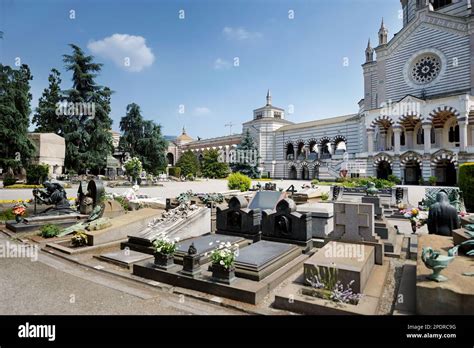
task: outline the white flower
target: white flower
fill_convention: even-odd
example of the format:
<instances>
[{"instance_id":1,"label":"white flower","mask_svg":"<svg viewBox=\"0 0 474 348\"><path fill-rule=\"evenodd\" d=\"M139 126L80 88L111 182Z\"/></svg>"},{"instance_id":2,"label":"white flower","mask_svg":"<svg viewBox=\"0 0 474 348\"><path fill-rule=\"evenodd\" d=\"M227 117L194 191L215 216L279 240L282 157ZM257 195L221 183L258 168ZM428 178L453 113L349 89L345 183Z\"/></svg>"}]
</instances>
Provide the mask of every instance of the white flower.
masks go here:
<instances>
[{"instance_id":1,"label":"white flower","mask_svg":"<svg viewBox=\"0 0 474 348\"><path fill-rule=\"evenodd\" d=\"M229 248L231 247L231 243L229 242L228 242L224 245Z\"/></svg>"},{"instance_id":2,"label":"white flower","mask_svg":"<svg viewBox=\"0 0 474 348\"><path fill-rule=\"evenodd\" d=\"M220 265L224 266L224 261L222 260L220 260Z\"/></svg>"},{"instance_id":3,"label":"white flower","mask_svg":"<svg viewBox=\"0 0 474 348\"><path fill-rule=\"evenodd\" d=\"M221 257L225 257L226 255L227 254L223 251L221 251L220 254Z\"/></svg>"}]
</instances>

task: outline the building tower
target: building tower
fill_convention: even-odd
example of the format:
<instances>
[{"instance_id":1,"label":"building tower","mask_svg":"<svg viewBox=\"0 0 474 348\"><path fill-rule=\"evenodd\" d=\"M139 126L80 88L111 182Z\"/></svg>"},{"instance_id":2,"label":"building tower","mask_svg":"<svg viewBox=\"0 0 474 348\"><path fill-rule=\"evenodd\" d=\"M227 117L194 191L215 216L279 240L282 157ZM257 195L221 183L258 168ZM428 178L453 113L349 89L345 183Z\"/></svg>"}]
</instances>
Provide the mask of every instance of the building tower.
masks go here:
<instances>
[{"instance_id":1,"label":"building tower","mask_svg":"<svg viewBox=\"0 0 474 348\"><path fill-rule=\"evenodd\" d=\"M369 38L367 47L365 51L366 57L366 63L368 63L373 62L374 58L374 50L371 46L370 38Z\"/></svg>"},{"instance_id":2,"label":"building tower","mask_svg":"<svg viewBox=\"0 0 474 348\"><path fill-rule=\"evenodd\" d=\"M381 27L378 33L379 39L379 46L387 44L388 40L388 31L384 24L384 21L382 17Z\"/></svg>"}]
</instances>

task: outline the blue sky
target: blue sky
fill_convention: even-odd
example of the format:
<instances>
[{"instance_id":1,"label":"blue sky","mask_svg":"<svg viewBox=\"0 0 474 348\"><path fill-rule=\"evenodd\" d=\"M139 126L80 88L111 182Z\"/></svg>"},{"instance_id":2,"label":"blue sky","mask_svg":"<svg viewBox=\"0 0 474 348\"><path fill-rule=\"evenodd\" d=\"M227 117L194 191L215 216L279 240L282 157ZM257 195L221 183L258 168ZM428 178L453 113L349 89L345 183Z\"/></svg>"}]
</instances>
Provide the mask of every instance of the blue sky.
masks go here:
<instances>
[{"instance_id":1,"label":"blue sky","mask_svg":"<svg viewBox=\"0 0 474 348\"><path fill-rule=\"evenodd\" d=\"M363 78L361 64L365 61L364 52L369 36L376 47L378 30L383 16L391 36L402 28L402 21L399 17L400 0L185 0L54 1L50 0L36 1L0 0L0 31L4 31L4 38L0 42L0 58L3 64L14 65L16 56L31 67L34 78L32 82L33 107L37 107L37 100L48 83L47 78L51 68L58 68L62 74L62 88L67 89L71 84L71 74L63 70L62 55L70 52L69 43L77 44L104 66L97 82L115 91L112 100L113 129L118 130L120 118L125 114L126 105L132 102L139 104L145 118L154 120L162 125L164 135L178 135L184 125L191 136L203 138L228 134L225 123L234 123L233 133L241 131L241 123L251 119L253 109L264 105L266 90L271 89L274 105L288 109L289 104L294 106L294 113L286 116L290 121L299 122L353 113L358 111L357 103L363 96ZM294 19L289 19L289 10L294 12ZM349 65L344 67L343 61L347 56ZM179 18L180 10L184 10L184 19ZM234 58L238 58L238 66L234 66ZM184 105L184 113L180 113L180 105ZM76 18L71 19L72 9Z\"/></svg>"}]
</instances>

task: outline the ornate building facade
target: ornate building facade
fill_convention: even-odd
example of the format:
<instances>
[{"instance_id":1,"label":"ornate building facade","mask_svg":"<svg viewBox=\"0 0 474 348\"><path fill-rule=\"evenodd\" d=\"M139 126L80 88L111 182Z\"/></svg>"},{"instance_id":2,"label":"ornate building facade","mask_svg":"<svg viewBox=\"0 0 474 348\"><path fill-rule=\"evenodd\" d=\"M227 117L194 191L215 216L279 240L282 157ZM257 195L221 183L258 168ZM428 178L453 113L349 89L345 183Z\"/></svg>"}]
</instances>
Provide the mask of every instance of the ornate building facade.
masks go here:
<instances>
[{"instance_id":1,"label":"ornate building facade","mask_svg":"<svg viewBox=\"0 0 474 348\"><path fill-rule=\"evenodd\" d=\"M365 51L365 62L362 66L364 81L364 97L358 104L358 113L296 124L285 119L285 110L272 105L272 97L268 90L265 106L253 111L253 120L243 123L243 133L250 132L259 148L261 172L269 177L277 178L334 180L343 173L352 176L375 176L383 179L393 174L407 184L417 184L435 176L438 184L455 185L459 163L474 161L474 10L470 0L401 0L403 16L403 28L389 40L389 30L382 21L378 34L378 45L373 49L370 40ZM183 142L179 137L170 147L170 152L176 160L183 151L192 150L199 156L205 149L214 148L226 150L236 146L240 142L241 134L224 137L195 141L189 137Z\"/></svg>"}]
</instances>

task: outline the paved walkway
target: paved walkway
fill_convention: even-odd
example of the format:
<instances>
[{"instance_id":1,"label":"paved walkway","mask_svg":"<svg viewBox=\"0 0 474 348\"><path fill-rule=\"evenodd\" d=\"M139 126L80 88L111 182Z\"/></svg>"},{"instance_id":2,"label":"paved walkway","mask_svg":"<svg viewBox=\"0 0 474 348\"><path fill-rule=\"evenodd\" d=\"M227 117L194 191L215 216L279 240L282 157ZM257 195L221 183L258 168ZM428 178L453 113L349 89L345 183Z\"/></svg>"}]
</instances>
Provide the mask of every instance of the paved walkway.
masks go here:
<instances>
[{"instance_id":1,"label":"paved walkway","mask_svg":"<svg viewBox=\"0 0 474 348\"><path fill-rule=\"evenodd\" d=\"M5 258L2 251L0 255L0 315L57 315L80 314L101 315L105 314L122 315L156 315L160 314L173 315L208 315L243 314L242 312L156 289L130 281L103 274L98 272L40 252L37 262L25 257L21 258ZM5 250L5 245L12 245L12 241L7 239L0 231L0 250Z\"/></svg>"}]
</instances>

